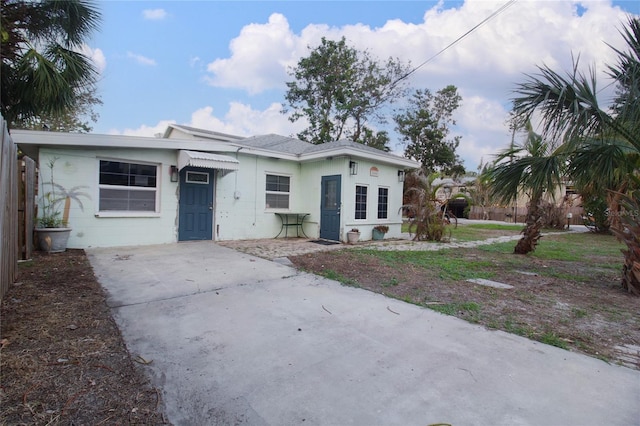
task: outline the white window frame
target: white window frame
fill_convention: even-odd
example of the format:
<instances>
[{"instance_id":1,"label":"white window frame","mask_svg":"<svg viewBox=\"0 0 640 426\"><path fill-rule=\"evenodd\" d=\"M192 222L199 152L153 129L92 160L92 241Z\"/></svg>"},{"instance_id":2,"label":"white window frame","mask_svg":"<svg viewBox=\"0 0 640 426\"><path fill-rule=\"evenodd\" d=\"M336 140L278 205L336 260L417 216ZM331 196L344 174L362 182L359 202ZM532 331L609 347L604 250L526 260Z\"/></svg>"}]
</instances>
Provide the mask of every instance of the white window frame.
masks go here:
<instances>
[{"instance_id":1,"label":"white window frame","mask_svg":"<svg viewBox=\"0 0 640 426\"><path fill-rule=\"evenodd\" d=\"M162 169L162 165L159 163L148 162L135 160L128 160L113 158L97 158L97 166L96 181L98 190L95 217L160 217L160 200ZM116 185L100 184L100 161L107 161L131 164L143 165L156 167L156 184L154 188L125 186L121 185ZM155 211L106 210L100 210L100 191L103 189L114 189L131 190L131 188L142 191L155 192Z\"/></svg>"},{"instance_id":2,"label":"white window frame","mask_svg":"<svg viewBox=\"0 0 640 426\"><path fill-rule=\"evenodd\" d=\"M186 183L207 185L209 184L209 180L210 174L207 172L200 172L187 170L185 173L185 181ZM189 179L191 175L195 175L206 176L206 180L204 181L191 180Z\"/></svg>"},{"instance_id":3,"label":"white window frame","mask_svg":"<svg viewBox=\"0 0 640 426\"><path fill-rule=\"evenodd\" d=\"M366 184L356 184L354 190L354 202L353 206L354 206L353 216L354 220L358 221L362 221L364 222L368 220L369 215L370 211L369 206L371 194L370 191L370 185ZM357 212L357 207L358 187L366 188L366 194L365 209L364 214L365 212L365 218L356 218Z\"/></svg>"},{"instance_id":4,"label":"white window frame","mask_svg":"<svg viewBox=\"0 0 640 426\"><path fill-rule=\"evenodd\" d=\"M265 179L264 183L265 195L264 201L265 203L265 211L291 211L292 199L292 190L293 182L292 175L283 173L269 172L265 172ZM289 179L289 192L279 191L271 191L267 190L267 180L268 176L284 177ZM280 195L287 195L288 199L288 208L274 207L267 207L267 194Z\"/></svg>"},{"instance_id":5,"label":"white window frame","mask_svg":"<svg viewBox=\"0 0 640 426\"><path fill-rule=\"evenodd\" d=\"M389 218L389 210L390 188L386 186L378 186L377 200L376 207L376 218L379 220L388 220ZM386 206L386 213L387 217L383 218L379 217L380 215L380 189L386 189L387 193Z\"/></svg>"}]
</instances>

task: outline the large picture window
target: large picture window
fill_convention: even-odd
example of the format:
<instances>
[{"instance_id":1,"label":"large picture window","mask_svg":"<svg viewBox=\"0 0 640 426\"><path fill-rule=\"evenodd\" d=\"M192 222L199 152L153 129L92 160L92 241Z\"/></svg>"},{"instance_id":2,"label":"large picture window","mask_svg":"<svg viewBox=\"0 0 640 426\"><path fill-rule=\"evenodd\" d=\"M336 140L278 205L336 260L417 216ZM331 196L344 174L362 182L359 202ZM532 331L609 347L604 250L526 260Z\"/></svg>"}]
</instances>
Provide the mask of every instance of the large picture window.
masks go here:
<instances>
[{"instance_id":1,"label":"large picture window","mask_svg":"<svg viewBox=\"0 0 640 426\"><path fill-rule=\"evenodd\" d=\"M378 219L388 219L388 200L389 188L378 187L378 210L377 215Z\"/></svg>"},{"instance_id":2,"label":"large picture window","mask_svg":"<svg viewBox=\"0 0 640 426\"><path fill-rule=\"evenodd\" d=\"M266 209L289 209L290 201L290 176L274 175L267 174L266 177L266 190L265 203Z\"/></svg>"},{"instance_id":3,"label":"large picture window","mask_svg":"<svg viewBox=\"0 0 640 426\"><path fill-rule=\"evenodd\" d=\"M157 166L153 165L104 160L100 160L99 177L99 211L151 212L157 212Z\"/></svg>"},{"instance_id":4,"label":"large picture window","mask_svg":"<svg viewBox=\"0 0 640 426\"><path fill-rule=\"evenodd\" d=\"M367 186L356 186L355 212L355 219L366 219L367 213Z\"/></svg>"}]
</instances>

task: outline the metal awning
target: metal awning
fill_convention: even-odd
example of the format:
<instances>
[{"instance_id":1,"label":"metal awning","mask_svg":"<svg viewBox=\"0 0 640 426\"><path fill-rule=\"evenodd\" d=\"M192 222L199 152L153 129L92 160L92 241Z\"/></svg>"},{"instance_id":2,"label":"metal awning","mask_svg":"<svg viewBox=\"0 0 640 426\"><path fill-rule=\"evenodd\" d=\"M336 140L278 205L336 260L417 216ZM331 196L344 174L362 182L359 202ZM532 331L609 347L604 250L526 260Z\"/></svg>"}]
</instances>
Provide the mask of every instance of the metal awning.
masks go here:
<instances>
[{"instance_id":1,"label":"metal awning","mask_svg":"<svg viewBox=\"0 0 640 426\"><path fill-rule=\"evenodd\" d=\"M194 151L180 150L178 157L178 167L180 171L185 167L194 167L220 170L223 175L232 171L237 171L239 168L239 161L233 157L217 154Z\"/></svg>"}]
</instances>

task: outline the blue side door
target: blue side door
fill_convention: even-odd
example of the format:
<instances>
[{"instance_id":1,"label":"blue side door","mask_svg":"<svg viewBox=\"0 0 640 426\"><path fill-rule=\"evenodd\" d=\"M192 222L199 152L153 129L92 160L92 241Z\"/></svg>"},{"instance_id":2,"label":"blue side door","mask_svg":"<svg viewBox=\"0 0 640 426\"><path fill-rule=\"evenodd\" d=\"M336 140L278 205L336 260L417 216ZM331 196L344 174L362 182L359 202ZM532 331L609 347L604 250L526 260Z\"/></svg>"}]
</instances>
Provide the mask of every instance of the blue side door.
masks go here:
<instances>
[{"instance_id":1,"label":"blue side door","mask_svg":"<svg viewBox=\"0 0 640 426\"><path fill-rule=\"evenodd\" d=\"M184 168L180 173L179 223L178 241L206 240L212 240L213 218L213 203L214 195L213 193L214 171L206 169L198 169Z\"/></svg>"},{"instance_id":2,"label":"blue side door","mask_svg":"<svg viewBox=\"0 0 640 426\"><path fill-rule=\"evenodd\" d=\"M320 229L320 238L329 240L340 241L340 230L341 222L340 218L341 202L341 175L334 175L332 176L323 176L321 183L321 206Z\"/></svg>"}]
</instances>

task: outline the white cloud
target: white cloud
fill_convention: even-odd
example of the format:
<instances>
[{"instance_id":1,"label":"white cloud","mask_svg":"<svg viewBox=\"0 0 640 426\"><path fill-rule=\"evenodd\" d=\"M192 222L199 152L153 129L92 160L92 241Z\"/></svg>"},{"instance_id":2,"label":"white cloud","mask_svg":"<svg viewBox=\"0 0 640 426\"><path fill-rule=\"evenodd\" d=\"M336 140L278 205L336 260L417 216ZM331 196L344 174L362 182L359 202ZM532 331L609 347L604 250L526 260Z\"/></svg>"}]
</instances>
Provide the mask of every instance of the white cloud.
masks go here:
<instances>
[{"instance_id":1,"label":"white cloud","mask_svg":"<svg viewBox=\"0 0 640 426\"><path fill-rule=\"evenodd\" d=\"M231 41L230 46L232 56L227 59L217 59L209 64L207 69L211 74L207 81L212 85L219 87L240 87L251 93L257 93L269 88L282 86L286 75L286 67L289 63L294 46L295 36L291 31L287 20L283 15L275 13L270 16L268 24L251 24L244 27L238 37Z\"/></svg>"},{"instance_id":2,"label":"white cloud","mask_svg":"<svg viewBox=\"0 0 640 426\"><path fill-rule=\"evenodd\" d=\"M487 90L502 89L503 95L507 90L508 82L520 78L522 73L534 70L536 65L570 67L571 52L582 52L582 59L585 65L595 62L601 64L613 55L603 40L619 45L619 37L613 23L626 21L625 12L602 1L582 3L586 10L578 17L576 2L556 2L525 1L516 3L418 70L411 81L416 85L442 86L452 79L481 87L484 81ZM288 78L286 69L308 53L307 46L316 46L322 36L335 39L345 36L350 43L360 49L368 49L380 58L395 57L418 65L439 52L500 7L504 1L466 1L461 7L443 10L440 5L426 11L422 24L413 24L391 19L383 27L375 28L360 24L334 28L323 25L310 24L297 35L292 31L285 16L277 13L271 15L267 23L246 25L230 43L231 57L215 59L208 67L210 74L209 82L214 86L240 88L254 94L272 88L282 88Z\"/></svg>"},{"instance_id":3,"label":"white cloud","mask_svg":"<svg viewBox=\"0 0 640 426\"><path fill-rule=\"evenodd\" d=\"M143 17L143 18L147 20L161 20L165 19L168 15L168 13L163 9L146 9L142 11Z\"/></svg>"},{"instance_id":4,"label":"white cloud","mask_svg":"<svg viewBox=\"0 0 640 426\"><path fill-rule=\"evenodd\" d=\"M150 58L148 58L142 55L133 53L131 52L127 52L127 57L132 59L138 63L138 64L148 66L156 66L157 64L155 60Z\"/></svg>"},{"instance_id":5,"label":"white cloud","mask_svg":"<svg viewBox=\"0 0 640 426\"><path fill-rule=\"evenodd\" d=\"M427 88L434 92L450 84L456 85L463 97L462 106L456 113L457 125L453 132L462 136L459 152L468 170L474 170L481 158L489 162L493 155L509 144L511 136L505 123L515 83L523 81L525 73L535 73L538 65L546 65L556 70L571 70L571 54L579 55L583 69L595 64L601 75L605 64L615 56L605 42L617 47L624 47L617 28L626 21L626 13L606 0L592 1L523 1L516 3L417 70L410 78L409 83L413 88ZM253 95L269 90L284 90L288 67L295 66L300 58L308 55L308 46L317 46L323 36L336 40L343 36L357 49L367 49L378 58L397 57L416 66L437 54L504 4L504 0L478 1L467 0L456 8L444 8L442 2L424 13L422 21L414 24L392 19L378 28L359 24L333 27L323 24L309 24L297 33L293 31L285 15L273 13L266 23L254 23L244 26L236 37L229 42L230 56L208 60L206 82L218 88L239 89ZM195 110L187 125L243 136L270 133L293 135L303 129L303 122L290 123L280 111L282 106L275 102L262 110L253 108L249 101L229 102L227 111L215 111L211 105ZM130 134L152 134L164 131L169 121L161 121L156 125L124 130ZM128 56L143 65L156 65L155 60L129 52ZM145 11L146 19L158 19L167 16L163 9ZM199 66L206 52L200 52L189 60L191 67Z\"/></svg>"},{"instance_id":6,"label":"white cloud","mask_svg":"<svg viewBox=\"0 0 640 426\"><path fill-rule=\"evenodd\" d=\"M202 61L200 57L196 56L189 58L189 66L193 68L194 67L198 66Z\"/></svg>"},{"instance_id":7,"label":"white cloud","mask_svg":"<svg viewBox=\"0 0 640 426\"><path fill-rule=\"evenodd\" d=\"M89 46L85 44L81 45L80 53L81 53L92 60L99 74L103 74L103 73L106 68L107 63L106 62L106 58L103 52L100 48L93 49Z\"/></svg>"},{"instance_id":8,"label":"white cloud","mask_svg":"<svg viewBox=\"0 0 640 426\"><path fill-rule=\"evenodd\" d=\"M301 124L292 125L288 120L286 116L280 113L282 105L278 103L273 103L263 110L258 110L253 108L247 104L239 102L231 102L227 111L219 118L213 114L214 110L211 106L201 108L192 113L190 122L185 124L198 128L206 129L235 135L246 136L274 133L288 136L303 129Z\"/></svg>"},{"instance_id":9,"label":"white cloud","mask_svg":"<svg viewBox=\"0 0 640 426\"><path fill-rule=\"evenodd\" d=\"M462 136L459 153L465 158L467 168L474 169L482 157L487 157L506 146L510 139L505 122L515 84L524 80L525 73L536 73L537 66L546 65L556 70L571 70L572 54L579 55L582 69L595 65L601 78L606 64L615 56L605 42L622 48L622 40L617 29L628 19L626 13L606 0L596 1L523 1L517 2L417 70L410 78L409 84L415 88L428 88L434 92L449 84L455 84L463 95L463 105L460 110L457 129ZM338 39L343 36L357 49L366 49L379 58L397 57L416 66L437 54L503 5L504 1L466 1L460 7L444 9L441 3L426 11L420 24L391 20L376 29L362 24L332 27L322 24L309 24L298 33L293 32L286 17L278 12L271 15L267 23L246 25L229 44L230 57L218 58L208 64L208 82L215 87L241 89L253 95L271 89L285 90L284 82L288 80L287 67L295 66L300 58L308 54L308 46L317 46L321 38ZM291 123L285 122L281 133L291 134ZM241 118L231 115L237 124Z\"/></svg>"},{"instance_id":10,"label":"white cloud","mask_svg":"<svg viewBox=\"0 0 640 426\"><path fill-rule=\"evenodd\" d=\"M227 111L220 117L214 115L214 109L210 105L198 109L191 114L190 121L182 124L202 129L241 136L250 136L273 133L288 136L303 129L303 125L299 123L292 126L285 115L280 113L282 105L275 102L262 111L254 109L249 105L238 102L231 102ZM143 125L136 129L127 129L123 131L111 130L109 134L121 134L135 136L152 136L164 132L170 123L176 123L176 120L161 120L155 125Z\"/></svg>"},{"instance_id":11,"label":"white cloud","mask_svg":"<svg viewBox=\"0 0 640 426\"><path fill-rule=\"evenodd\" d=\"M474 171L481 160L488 162L494 159L493 155L506 147L509 142L508 128L505 124L508 118L508 111L500 102L478 96L463 97L462 106L456 112L455 116L457 124L452 132L462 137L457 152L464 161L467 170Z\"/></svg>"},{"instance_id":12,"label":"white cloud","mask_svg":"<svg viewBox=\"0 0 640 426\"><path fill-rule=\"evenodd\" d=\"M122 131L115 129L111 129L107 134L118 135L123 135L145 137L152 137L158 134L163 134L167 128L169 124L175 123L175 120L163 120L152 126L142 125L136 129L130 129L128 128Z\"/></svg>"}]
</instances>

